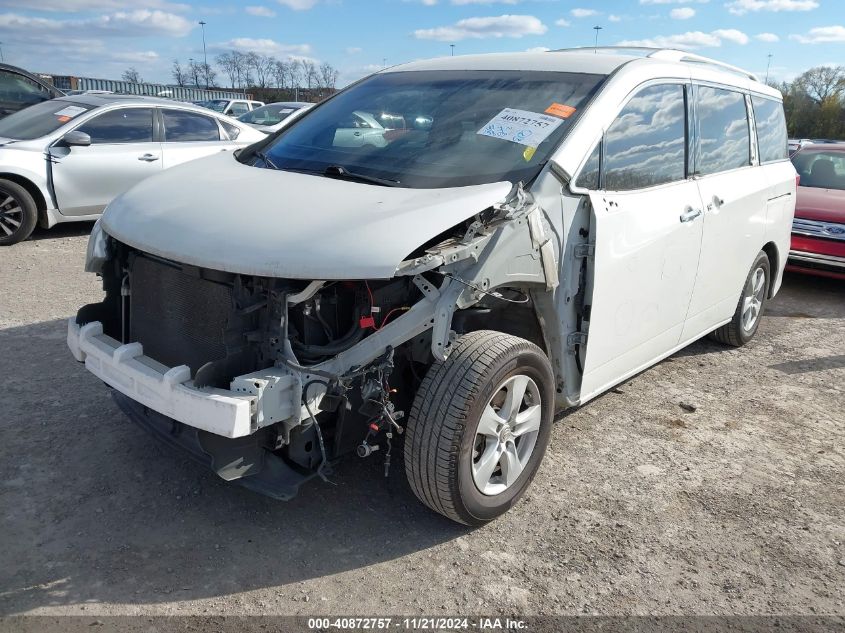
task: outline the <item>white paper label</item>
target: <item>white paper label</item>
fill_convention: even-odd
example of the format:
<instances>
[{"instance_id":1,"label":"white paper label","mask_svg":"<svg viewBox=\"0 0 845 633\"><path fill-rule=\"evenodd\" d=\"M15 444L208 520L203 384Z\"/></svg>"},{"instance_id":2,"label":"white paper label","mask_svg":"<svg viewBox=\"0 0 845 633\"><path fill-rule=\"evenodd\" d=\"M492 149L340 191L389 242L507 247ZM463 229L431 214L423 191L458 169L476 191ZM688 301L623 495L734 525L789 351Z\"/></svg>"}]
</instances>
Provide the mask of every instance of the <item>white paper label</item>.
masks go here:
<instances>
[{"instance_id":1,"label":"white paper label","mask_svg":"<svg viewBox=\"0 0 845 633\"><path fill-rule=\"evenodd\" d=\"M560 118L534 112L517 109L505 108L479 130L477 134L505 140L530 147L535 148L553 132L564 121Z\"/></svg>"},{"instance_id":2,"label":"white paper label","mask_svg":"<svg viewBox=\"0 0 845 633\"><path fill-rule=\"evenodd\" d=\"M60 116L74 117L86 111L86 108L77 106L68 106L63 109L59 111L54 113L55 116L62 117Z\"/></svg>"}]
</instances>

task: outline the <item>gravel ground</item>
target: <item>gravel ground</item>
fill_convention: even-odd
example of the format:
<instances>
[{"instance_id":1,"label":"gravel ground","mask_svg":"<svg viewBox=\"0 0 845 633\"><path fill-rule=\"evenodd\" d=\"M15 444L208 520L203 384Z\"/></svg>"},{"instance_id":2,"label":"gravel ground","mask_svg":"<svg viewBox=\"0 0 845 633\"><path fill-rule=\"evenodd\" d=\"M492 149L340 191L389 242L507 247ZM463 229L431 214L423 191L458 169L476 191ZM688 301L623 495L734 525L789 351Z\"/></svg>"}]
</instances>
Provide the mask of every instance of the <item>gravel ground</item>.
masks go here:
<instances>
[{"instance_id":1,"label":"gravel ground","mask_svg":"<svg viewBox=\"0 0 845 633\"><path fill-rule=\"evenodd\" d=\"M88 225L37 233L34 240L0 251L0 378L4 399L0 430L0 614L455 614L478 613L563 614L845 614L842 589L845 585L845 283L790 275L781 294L771 305L754 343L735 351L702 340L556 423L547 457L527 497L505 517L479 530L464 529L421 507L407 489L399 463L385 483L380 460L346 459L331 483L310 483L292 503L275 502L224 482L180 454L163 447L122 417L102 384L73 361L65 345L65 319L101 293L95 277L82 272Z\"/></svg>"}]
</instances>

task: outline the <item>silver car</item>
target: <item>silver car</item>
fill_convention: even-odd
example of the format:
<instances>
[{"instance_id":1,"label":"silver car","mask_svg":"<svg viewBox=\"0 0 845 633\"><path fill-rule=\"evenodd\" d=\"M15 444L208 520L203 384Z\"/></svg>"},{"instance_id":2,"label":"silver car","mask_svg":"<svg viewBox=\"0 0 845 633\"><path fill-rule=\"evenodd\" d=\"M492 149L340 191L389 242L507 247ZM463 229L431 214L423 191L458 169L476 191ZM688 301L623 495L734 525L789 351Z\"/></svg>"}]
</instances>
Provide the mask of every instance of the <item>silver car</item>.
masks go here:
<instances>
[{"instance_id":1,"label":"silver car","mask_svg":"<svg viewBox=\"0 0 845 633\"><path fill-rule=\"evenodd\" d=\"M239 121L246 123L266 134L274 133L315 105L307 102L275 102L257 108L238 117Z\"/></svg>"},{"instance_id":2,"label":"silver car","mask_svg":"<svg viewBox=\"0 0 845 633\"><path fill-rule=\"evenodd\" d=\"M95 220L111 200L142 180L172 166L222 151L229 151L265 138L264 134L236 120L200 107L163 99L108 94L100 95L87 94L60 98L31 106L0 120L0 245L10 245L27 238L39 222L46 229L60 222Z\"/></svg>"}]
</instances>

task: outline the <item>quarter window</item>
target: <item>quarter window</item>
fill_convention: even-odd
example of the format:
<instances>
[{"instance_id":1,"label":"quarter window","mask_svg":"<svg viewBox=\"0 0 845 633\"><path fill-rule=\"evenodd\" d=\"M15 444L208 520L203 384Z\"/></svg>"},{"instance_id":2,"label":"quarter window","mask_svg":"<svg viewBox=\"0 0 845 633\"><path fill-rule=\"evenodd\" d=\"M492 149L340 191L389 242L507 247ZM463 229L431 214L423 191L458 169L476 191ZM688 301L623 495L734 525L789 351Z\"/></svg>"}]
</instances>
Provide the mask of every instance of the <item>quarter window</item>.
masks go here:
<instances>
[{"instance_id":1,"label":"quarter window","mask_svg":"<svg viewBox=\"0 0 845 633\"><path fill-rule=\"evenodd\" d=\"M696 171L701 175L713 174L739 168L750 165L750 136L745 97L742 93L721 89L700 86L697 90L697 109L700 145Z\"/></svg>"},{"instance_id":2,"label":"quarter window","mask_svg":"<svg viewBox=\"0 0 845 633\"><path fill-rule=\"evenodd\" d=\"M633 190L681 180L686 177L686 111L683 85L659 85L644 89L631 99L605 134L605 189L615 191Z\"/></svg>"},{"instance_id":3,"label":"quarter window","mask_svg":"<svg viewBox=\"0 0 845 633\"><path fill-rule=\"evenodd\" d=\"M755 118L760 157L760 162L765 163L788 159L788 140L787 129L783 107L781 103L774 100L753 96L752 101Z\"/></svg>"},{"instance_id":4,"label":"quarter window","mask_svg":"<svg viewBox=\"0 0 845 633\"><path fill-rule=\"evenodd\" d=\"M220 132L217 122L214 118L188 111L164 109L163 113L165 132L165 138L166 142L220 141Z\"/></svg>"},{"instance_id":5,"label":"quarter window","mask_svg":"<svg viewBox=\"0 0 845 633\"><path fill-rule=\"evenodd\" d=\"M225 121L220 121L224 129L230 140L236 140L241 132L240 128L232 124Z\"/></svg>"},{"instance_id":6,"label":"quarter window","mask_svg":"<svg viewBox=\"0 0 845 633\"><path fill-rule=\"evenodd\" d=\"M83 124L77 130L90 135L92 144L113 144L153 142L153 108L125 108L109 111L97 116Z\"/></svg>"},{"instance_id":7,"label":"quarter window","mask_svg":"<svg viewBox=\"0 0 845 633\"><path fill-rule=\"evenodd\" d=\"M601 144L598 144L588 159L576 181L576 186L588 190L595 190L599 188L600 184L600 166Z\"/></svg>"}]
</instances>

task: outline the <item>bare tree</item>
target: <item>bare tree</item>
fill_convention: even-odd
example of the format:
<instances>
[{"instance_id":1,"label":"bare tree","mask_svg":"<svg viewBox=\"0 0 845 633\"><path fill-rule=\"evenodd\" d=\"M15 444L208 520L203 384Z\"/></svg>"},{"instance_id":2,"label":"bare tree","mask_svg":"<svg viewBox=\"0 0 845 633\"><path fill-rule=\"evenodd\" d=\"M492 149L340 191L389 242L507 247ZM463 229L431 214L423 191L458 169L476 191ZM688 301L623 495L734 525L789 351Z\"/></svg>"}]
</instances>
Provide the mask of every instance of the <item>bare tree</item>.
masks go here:
<instances>
[{"instance_id":1,"label":"bare tree","mask_svg":"<svg viewBox=\"0 0 845 633\"><path fill-rule=\"evenodd\" d=\"M199 78L202 73L202 64L198 63L190 59L188 68L190 80L193 86L198 87L200 86Z\"/></svg>"},{"instance_id":2,"label":"bare tree","mask_svg":"<svg viewBox=\"0 0 845 633\"><path fill-rule=\"evenodd\" d=\"M290 68L290 63L282 60L276 60L273 69L273 77L277 88L284 89L289 88Z\"/></svg>"},{"instance_id":3,"label":"bare tree","mask_svg":"<svg viewBox=\"0 0 845 633\"><path fill-rule=\"evenodd\" d=\"M319 84L321 88L334 90L339 76L339 71L330 64L326 62L319 67Z\"/></svg>"},{"instance_id":4,"label":"bare tree","mask_svg":"<svg viewBox=\"0 0 845 633\"><path fill-rule=\"evenodd\" d=\"M302 67L302 71L306 85L309 89L309 90L319 86L319 74L315 63L310 60L302 60L301 63Z\"/></svg>"},{"instance_id":5,"label":"bare tree","mask_svg":"<svg viewBox=\"0 0 845 633\"><path fill-rule=\"evenodd\" d=\"M238 61L234 51L220 54L216 58L217 65L222 68L224 72L230 80L230 84L232 89L236 88L236 83L239 79L239 74Z\"/></svg>"},{"instance_id":6,"label":"bare tree","mask_svg":"<svg viewBox=\"0 0 845 633\"><path fill-rule=\"evenodd\" d=\"M808 70L795 80L794 86L803 92L819 105L823 105L829 100L838 101L845 92L845 67L841 66L834 67L820 66Z\"/></svg>"},{"instance_id":7,"label":"bare tree","mask_svg":"<svg viewBox=\"0 0 845 633\"><path fill-rule=\"evenodd\" d=\"M201 75L205 78L205 87L207 88L215 84L216 76L217 73L211 65L206 63L201 63L203 64L199 64L200 70Z\"/></svg>"},{"instance_id":8,"label":"bare tree","mask_svg":"<svg viewBox=\"0 0 845 633\"><path fill-rule=\"evenodd\" d=\"M184 87L188 81L188 74L186 69L181 66L180 61L174 58L171 73L173 79L176 84L181 87Z\"/></svg>"},{"instance_id":9,"label":"bare tree","mask_svg":"<svg viewBox=\"0 0 845 633\"><path fill-rule=\"evenodd\" d=\"M123 81L134 83L142 83L143 81L138 70L134 67L130 67L122 73L121 77Z\"/></svg>"}]
</instances>

